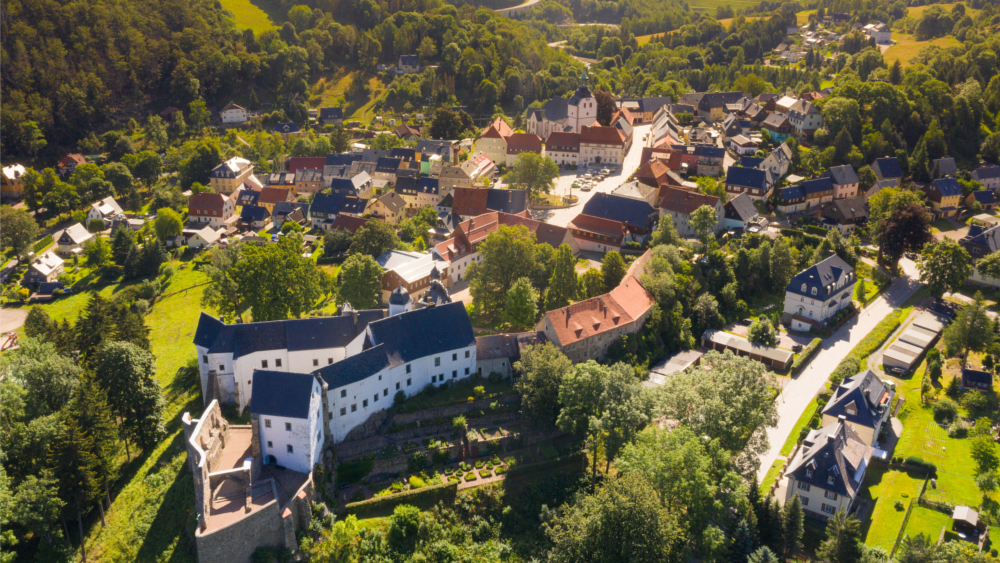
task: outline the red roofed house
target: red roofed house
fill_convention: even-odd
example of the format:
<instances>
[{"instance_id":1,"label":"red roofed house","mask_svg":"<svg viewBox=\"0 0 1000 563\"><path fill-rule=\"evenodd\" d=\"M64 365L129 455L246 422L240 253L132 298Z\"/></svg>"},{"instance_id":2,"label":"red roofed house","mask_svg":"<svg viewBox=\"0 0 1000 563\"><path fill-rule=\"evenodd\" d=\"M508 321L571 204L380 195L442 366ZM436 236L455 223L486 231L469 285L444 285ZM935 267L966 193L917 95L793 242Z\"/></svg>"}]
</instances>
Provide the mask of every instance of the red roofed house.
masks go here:
<instances>
[{"instance_id":1,"label":"red roofed house","mask_svg":"<svg viewBox=\"0 0 1000 563\"><path fill-rule=\"evenodd\" d=\"M356 217L343 213L339 213L328 230L344 230L353 234L368 222L368 220L360 217Z\"/></svg>"},{"instance_id":2,"label":"red roofed house","mask_svg":"<svg viewBox=\"0 0 1000 563\"><path fill-rule=\"evenodd\" d=\"M647 250L645 254L634 261L619 285L606 294L546 312L536 326L536 330L544 333L547 339L559 347L573 363L602 359L606 354L608 347L622 336L639 332L649 316L654 301L653 296L638 282L653 251Z\"/></svg>"},{"instance_id":3,"label":"red roofed house","mask_svg":"<svg viewBox=\"0 0 1000 563\"><path fill-rule=\"evenodd\" d=\"M586 165L591 163L621 165L624 160L629 144L623 131L615 127L591 126L583 126L580 135L580 146L581 164Z\"/></svg>"},{"instance_id":4,"label":"red roofed house","mask_svg":"<svg viewBox=\"0 0 1000 563\"><path fill-rule=\"evenodd\" d=\"M654 187L672 186L680 188L683 188L683 179L670 166L672 160L680 163L681 157L678 153L674 153L671 160L665 160L661 158L654 158L649 161L642 164L635 173L634 178L644 184Z\"/></svg>"},{"instance_id":5,"label":"red roofed house","mask_svg":"<svg viewBox=\"0 0 1000 563\"><path fill-rule=\"evenodd\" d=\"M206 192L202 192L192 196L189 200L189 221L200 223L206 223L214 229L226 226L235 222L236 218L234 200L223 194Z\"/></svg>"},{"instance_id":6,"label":"red roofed house","mask_svg":"<svg viewBox=\"0 0 1000 563\"><path fill-rule=\"evenodd\" d=\"M545 152L548 157L561 166L570 165L577 165L580 154L580 134L576 133L556 132L551 132L546 141Z\"/></svg>"},{"instance_id":7,"label":"red roofed house","mask_svg":"<svg viewBox=\"0 0 1000 563\"><path fill-rule=\"evenodd\" d=\"M507 138L514 134L509 125L504 121L502 117L497 117L484 131L476 143L474 150L474 154L482 153L487 155L492 162L505 162L507 151Z\"/></svg>"},{"instance_id":8,"label":"red roofed house","mask_svg":"<svg viewBox=\"0 0 1000 563\"><path fill-rule=\"evenodd\" d=\"M294 192L290 189L278 187L272 187L268 186L262 188L257 202L258 206L266 208L269 214L273 213L274 205L279 202L290 202L295 201Z\"/></svg>"},{"instance_id":9,"label":"red roofed house","mask_svg":"<svg viewBox=\"0 0 1000 563\"><path fill-rule=\"evenodd\" d=\"M690 222L691 214L701 206L706 205L715 209L718 221L713 232L718 232L723 228L724 220L724 206L718 197L663 186L660 193L660 216L670 215L677 230L681 236L691 238L696 237L697 233Z\"/></svg>"},{"instance_id":10,"label":"red roofed house","mask_svg":"<svg viewBox=\"0 0 1000 563\"><path fill-rule=\"evenodd\" d=\"M506 138L507 148L505 158L505 163L508 168L513 167L519 154L524 153L532 152L540 155L544 154L541 137L535 134L523 133L515 133Z\"/></svg>"},{"instance_id":11,"label":"red roofed house","mask_svg":"<svg viewBox=\"0 0 1000 563\"><path fill-rule=\"evenodd\" d=\"M59 161L57 168L60 175L64 176L68 176L72 174L77 166L87 163L85 158L82 154L77 153L73 154L68 154Z\"/></svg>"},{"instance_id":12,"label":"red roofed house","mask_svg":"<svg viewBox=\"0 0 1000 563\"><path fill-rule=\"evenodd\" d=\"M604 253L614 250L620 250L626 235L627 227L619 221L582 214L569 221L567 227L583 251L591 251Z\"/></svg>"},{"instance_id":13,"label":"red roofed house","mask_svg":"<svg viewBox=\"0 0 1000 563\"><path fill-rule=\"evenodd\" d=\"M461 280L471 262L479 261L478 245L484 241L488 235L496 231L502 226L518 227L523 226L536 235L536 243L544 243L556 248L563 244L569 245L574 255L578 254L581 249L569 229L537 221L527 217L499 212L490 212L460 223L455 229L451 238L432 247L431 252L437 260L443 261L449 265L442 273L442 281L447 287Z\"/></svg>"},{"instance_id":14,"label":"red roofed house","mask_svg":"<svg viewBox=\"0 0 1000 563\"><path fill-rule=\"evenodd\" d=\"M300 169L324 170L326 159L326 157L290 157L287 162L287 171L290 173L295 173Z\"/></svg>"}]
</instances>

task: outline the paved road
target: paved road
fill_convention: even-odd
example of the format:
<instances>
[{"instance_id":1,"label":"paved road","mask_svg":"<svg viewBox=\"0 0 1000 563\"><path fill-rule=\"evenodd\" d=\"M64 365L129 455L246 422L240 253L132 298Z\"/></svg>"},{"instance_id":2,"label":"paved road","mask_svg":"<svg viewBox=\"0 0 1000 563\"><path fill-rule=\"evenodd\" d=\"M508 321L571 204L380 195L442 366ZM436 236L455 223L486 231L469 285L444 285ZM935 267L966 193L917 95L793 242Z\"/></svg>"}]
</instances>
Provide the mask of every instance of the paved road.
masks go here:
<instances>
[{"instance_id":1,"label":"paved road","mask_svg":"<svg viewBox=\"0 0 1000 563\"><path fill-rule=\"evenodd\" d=\"M802 413L824 385L831 373L845 356L886 316L920 288L922 284L917 281L918 275L915 265L912 261L904 259L900 262L906 275L896 278L887 290L857 317L849 322L832 336L824 341L820 350L801 373L791 380L784 380L786 385L777 399L779 419L777 427L768 429L770 451L762 457L757 480L762 480L780 453L782 447Z\"/></svg>"},{"instance_id":2,"label":"paved road","mask_svg":"<svg viewBox=\"0 0 1000 563\"><path fill-rule=\"evenodd\" d=\"M589 191L575 189L571 192L579 198L579 203L572 207L561 209L533 210L532 215L537 220L563 227L581 212L583 207L596 192L608 193L623 183L639 167L641 154L643 146L642 138L649 130L652 125L641 125L635 127L633 133L633 143L625 159L624 165L616 170L607 178ZM569 192L570 186L577 178L578 174L587 172L582 167L574 171L563 171L561 175L556 181L555 187L552 193L561 197ZM591 168L598 169L605 165L593 164Z\"/></svg>"}]
</instances>

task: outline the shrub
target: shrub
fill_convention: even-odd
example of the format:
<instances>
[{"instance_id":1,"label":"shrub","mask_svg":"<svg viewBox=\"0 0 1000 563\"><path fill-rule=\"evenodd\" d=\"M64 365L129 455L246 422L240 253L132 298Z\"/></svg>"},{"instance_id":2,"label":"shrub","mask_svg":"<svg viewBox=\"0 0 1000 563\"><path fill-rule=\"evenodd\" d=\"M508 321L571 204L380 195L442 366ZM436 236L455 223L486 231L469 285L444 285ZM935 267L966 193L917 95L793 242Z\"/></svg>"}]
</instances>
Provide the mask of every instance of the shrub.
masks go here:
<instances>
[{"instance_id":1,"label":"shrub","mask_svg":"<svg viewBox=\"0 0 1000 563\"><path fill-rule=\"evenodd\" d=\"M479 474L483 479L492 477L492 472L488 470L484 469L480 469L482 470L479 470Z\"/></svg>"},{"instance_id":2,"label":"shrub","mask_svg":"<svg viewBox=\"0 0 1000 563\"><path fill-rule=\"evenodd\" d=\"M393 401L393 407L397 407L403 404L406 400L406 396L405 391L401 390L395 393Z\"/></svg>"},{"instance_id":3,"label":"shrub","mask_svg":"<svg viewBox=\"0 0 1000 563\"><path fill-rule=\"evenodd\" d=\"M484 464L484 462L483 460L479 460L474 463L476 469L480 469L483 468Z\"/></svg>"},{"instance_id":4,"label":"shrub","mask_svg":"<svg viewBox=\"0 0 1000 563\"><path fill-rule=\"evenodd\" d=\"M384 513L386 509L402 504L418 504L433 505L443 501L449 503L453 501L457 491L457 484L452 483L435 486L429 486L416 490L405 491L382 498L375 498L355 503L348 504L345 508L350 514L354 514L360 518L364 515L375 512Z\"/></svg>"},{"instance_id":5,"label":"shrub","mask_svg":"<svg viewBox=\"0 0 1000 563\"><path fill-rule=\"evenodd\" d=\"M36 253L40 252L50 245L53 241L52 235L50 234L38 241L33 245L33 251Z\"/></svg>"},{"instance_id":6,"label":"shrub","mask_svg":"<svg viewBox=\"0 0 1000 563\"><path fill-rule=\"evenodd\" d=\"M985 411L989 406L989 401L985 394L975 391L969 391L964 394L962 398L962 404L971 412L976 413Z\"/></svg>"},{"instance_id":7,"label":"shrub","mask_svg":"<svg viewBox=\"0 0 1000 563\"><path fill-rule=\"evenodd\" d=\"M362 490L359 489L354 492L348 502L359 502L365 500L365 496Z\"/></svg>"},{"instance_id":8,"label":"shrub","mask_svg":"<svg viewBox=\"0 0 1000 563\"><path fill-rule=\"evenodd\" d=\"M818 348L823 341L819 338L814 338L798 355L798 356L794 361L791 368L791 373L794 374L801 370Z\"/></svg>"},{"instance_id":9,"label":"shrub","mask_svg":"<svg viewBox=\"0 0 1000 563\"><path fill-rule=\"evenodd\" d=\"M422 488L427 486L427 483L418 476L414 475L409 477L409 484L411 489L417 489Z\"/></svg>"},{"instance_id":10,"label":"shrub","mask_svg":"<svg viewBox=\"0 0 1000 563\"><path fill-rule=\"evenodd\" d=\"M894 507L897 511L901 511L904 510L904 503L900 500L896 500L894 503Z\"/></svg>"},{"instance_id":11,"label":"shrub","mask_svg":"<svg viewBox=\"0 0 1000 563\"><path fill-rule=\"evenodd\" d=\"M485 394L485 387L483 386L477 386L473 388L473 393L476 398L480 398L484 396Z\"/></svg>"},{"instance_id":12,"label":"shrub","mask_svg":"<svg viewBox=\"0 0 1000 563\"><path fill-rule=\"evenodd\" d=\"M398 492L402 491L403 483L399 481L397 481L392 483L391 488L392 492Z\"/></svg>"},{"instance_id":13,"label":"shrub","mask_svg":"<svg viewBox=\"0 0 1000 563\"><path fill-rule=\"evenodd\" d=\"M470 482L476 480L477 478L476 474L474 472L470 472L466 474L464 478L466 482Z\"/></svg>"},{"instance_id":14,"label":"shrub","mask_svg":"<svg viewBox=\"0 0 1000 563\"><path fill-rule=\"evenodd\" d=\"M434 451L432 455L432 461L434 465L441 466L445 465L448 461L450 454L449 448L441 448Z\"/></svg>"},{"instance_id":15,"label":"shrub","mask_svg":"<svg viewBox=\"0 0 1000 563\"><path fill-rule=\"evenodd\" d=\"M168 263L162 263L159 269L159 274L164 280L168 280L175 274L176 270L175 265Z\"/></svg>"},{"instance_id":16,"label":"shrub","mask_svg":"<svg viewBox=\"0 0 1000 563\"><path fill-rule=\"evenodd\" d=\"M948 436L954 438L962 438L967 437L968 429L964 423L960 419L956 419L948 428Z\"/></svg>"},{"instance_id":17,"label":"shrub","mask_svg":"<svg viewBox=\"0 0 1000 563\"><path fill-rule=\"evenodd\" d=\"M461 462L460 461L459 468L463 473L469 471L470 467L465 461Z\"/></svg>"},{"instance_id":18,"label":"shrub","mask_svg":"<svg viewBox=\"0 0 1000 563\"><path fill-rule=\"evenodd\" d=\"M448 482L451 483L458 483L461 481L460 477L453 475L448 477Z\"/></svg>"},{"instance_id":19,"label":"shrub","mask_svg":"<svg viewBox=\"0 0 1000 563\"><path fill-rule=\"evenodd\" d=\"M804 427L800 429L800 432L798 437L798 441L801 441L805 439L808 435L811 430L812 429L808 427Z\"/></svg>"},{"instance_id":20,"label":"shrub","mask_svg":"<svg viewBox=\"0 0 1000 563\"><path fill-rule=\"evenodd\" d=\"M506 473L507 472L507 468L505 466L501 465L495 468L494 473L497 475L502 475Z\"/></svg>"},{"instance_id":21,"label":"shrub","mask_svg":"<svg viewBox=\"0 0 1000 563\"><path fill-rule=\"evenodd\" d=\"M909 465L921 467L926 469L932 474L936 473L937 468L935 464L924 460L918 457L911 456L906 458L903 463Z\"/></svg>"},{"instance_id":22,"label":"shrub","mask_svg":"<svg viewBox=\"0 0 1000 563\"><path fill-rule=\"evenodd\" d=\"M958 406L952 399L944 398L935 403L933 407L934 418L941 422L949 422L954 419L958 412Z\"/></svg>"}]
</instances>

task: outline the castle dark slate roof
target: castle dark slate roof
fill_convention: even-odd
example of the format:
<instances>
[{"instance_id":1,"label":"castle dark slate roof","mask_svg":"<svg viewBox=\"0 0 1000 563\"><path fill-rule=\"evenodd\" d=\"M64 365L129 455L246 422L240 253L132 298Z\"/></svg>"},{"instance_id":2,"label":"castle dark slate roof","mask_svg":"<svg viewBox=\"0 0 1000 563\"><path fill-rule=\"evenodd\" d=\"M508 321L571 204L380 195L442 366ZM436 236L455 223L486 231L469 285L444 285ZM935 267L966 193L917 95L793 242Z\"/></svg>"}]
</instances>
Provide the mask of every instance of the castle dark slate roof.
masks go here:
<instances>
[{"instance_id":1,"label":"castle dark slate roof","mask_svg":"<svg viewBox=\"0 0 1000 563\"><path fill-rule=\"evenodd\" d=\"M370 344L374 346L383 346L389 362L393 367L421 358L475 345L475 338L470 320L463 303L458 302L436 307L416 310L386 318L370 324L368 328L371 340Z\"/></svg>"},{"instance_id":2,"label":"castle dark slate roof","mask_svg":"<svg viewBox=\"0 0 1000 563\"><path fill-rule=\"evenodd\" d=\"M386 353L386 345L377 345L352 356L347 357L342 360L315 370L313 374L321 376L331 390L365 379L390 366L389 358Z\"/></svg>"},{"instance_id":3,"label":"castle dark slate roof","mask_svg":"<svg viewBox=\"0 0 1000 563\"><path fill-rule=\"evenodd\" d=\"M855 281L853 268L838 256L834 255L806 269L794 276L786 288L786 291L799 295L815 298L824 299L842 288L837 288L837 283L843 281L847 286ZM815 295L811 292L814 288L818 291Z\"/></svg>"},{"instance_id":4,"label":"castle dark slate roof","mask_svg":"<svg viewBox=\"0 0 1000 563\"><path fill-rule=\"evenodd\" d=\"M403 287L401 281L396 289L391 292L389 300L389 304L394 305L406 305L410 300L409 292Z\"/></svg>"},{"instance_id":5,"label":"castle dark slate roof","mask_svg":"<svg viewBox=\"0 0 1000 563\"><path fill-rule=\"evenodd\" d=\"M315 377L309 374L305 374L264 370L255 370L253 378L254 392L251 399L250 414L300 419L307 419L309 415L309 410Z\"/></svg>"},{"instance_id":6,"label":"castle dark slate roof","mask_svg":"<svg viewBox=\"0 0 1000 563\"><path fill-rule=\"evenodd\" d=\"M847 422L869 428L874 428L880 423L885 412L891 404L894 393L886 387L873 371L869 369L852 377L845 379L835 391L833 396L823 409L822 414L831 416L835 418L844 416Z\"/></svg>"},{"instance_id":7,"label":"castle dark slate roof","mask_svg":"<svg viewBox=\"0 0 1000 563\"><path fill-rule=\"evenodd\" d=\"M585 205L581 213L587 215L614 220L627 225L631 228L646 229L650 227L657 210L644 200L634 199L606 193L596 193Z\"/></svg>"},{"instance_id":8,"label":"castle dark slate roof","mask_svg":"<svg viewBox=\"0 0 1000 563\"><path fill-rule=\"evenodd\" d=\"M228 325L206 313L201 314L194 340L195 345L206 349L209 354L232 353L235 359L255 352L282 349L293 351L336 348L344 347L365 330L369 323L385 318L385 311L381 309L357 311L357 319L350 313L332 317L321 317Z\"/></svg>"}]
</instances>

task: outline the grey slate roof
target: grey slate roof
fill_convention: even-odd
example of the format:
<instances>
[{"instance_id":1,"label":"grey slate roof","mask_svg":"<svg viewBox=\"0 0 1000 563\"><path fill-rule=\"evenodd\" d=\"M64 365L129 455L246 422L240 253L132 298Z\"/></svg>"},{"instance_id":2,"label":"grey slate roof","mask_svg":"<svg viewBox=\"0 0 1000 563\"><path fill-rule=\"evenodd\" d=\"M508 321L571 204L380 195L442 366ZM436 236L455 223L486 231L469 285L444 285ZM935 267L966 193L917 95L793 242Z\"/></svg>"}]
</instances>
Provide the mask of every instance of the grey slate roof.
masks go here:
<instances>
[{"instance_id":1,"label":"grey slate roof","mask_svg":"<svg viewBox=\"0 0 1000 563\"><path fill-rule=\"evenodd\" d=\"M371 323L368 327L372 346L383 346L390 365L395 366L401 365L417 359L475 345L475 338L470 320L463 303L457 302L437 307L416 310L400 314Z\"/></svg>"},{"instance_id":2,"label":"grey slate roof","mask_svg":"<svg viewBox=\"0 0 1000 563\"><path fill-rule=\"evenodd\" d=\"M330 153L326 155L326 159L325 166L350 166L350 164L356 161L360 161L362 159L362 155L355 153Z\"/></svg>"},{"instance_id":3,"label":"grey slate roof","mask_svg":"<svg viewBox=\"0 0 1000 563\"><path fill-rule=\"evenodd\" d=\"M826 175L830 177L834 180L834 184L838 185L853 184L859 183L859 180L853 168L849 163L845 165L832 167L828 169Z\"/></svg>"},{"instance_id":4,"label":"grey slate roof","mask_svg":"<svg viewBox=\"0 0 1000 563\"><path fill-rule=\"evenodd\" d=\"M304 218L309 218L309 204L302 202L276 202L273 208L272 216L286 215L291 213L296 209L301 209Z\"/></svg>"},{"instance_id":5,"label":"grey slate roof","mask_svg":"<svg viewBox=\"0 0 1000 563\"><path fill-rule=\"evenodd\" d=\"M251 414L300 419L308 419L312 392L315 379L314 375L266 370L256 370L253 376L253 391L250 407Z\"/></svg>"},{"instance_id":6,"label":"grey slate roof","mask_svg":"<svg viewBox=\"0 0 1000 563\"><path fill-rule=\"evenodd\" d=\"M985 179L1000 178L1000 166L988 166L984 167L978 168L972 172L973 179L979 181Z\"/></svg>"},{"instance_id":7,"label":"grey slate roof","mask_svg":"<svg viewBox=\"0 0 1000 563\"><path fill-rule=\"evenodd\" d=\"M833 289L839 281L845 281L845 287L854 281L853 268L838 256L834 255L806 269L794 276L786 288L786 291L799 295L820 299L824 299L841 289ZM813 288L817 288L817 295L813 296L811 292ZM805 283L805 290L801 289Z\"/></svg>"},{"instance_id":8,"label":"grey slate roof","mask_svg":"<svg viewBox=\"0 0 1000 563\"><path fill-rule=\"evenodd\" d=\"M741 193L726 203L724 207L725 216L727 219L738 220L745 223L751 220L757 213L752 200L746 193Z\"/></svg>"},{"instance_id":9,"label":"grey slate roof","mask_svg":"<svg viewBox=\"0 0 1000 563\"><path fill-rule=\"evenodd\" d=\"M407 66L419 66L419 60L417 55L401 55L399 59L399 64Z\"/></svg>"},{"instance_id":10,"label":"grey slate roof","mask_svg":"<svg viewBox=\"0 0 1000 563\"><path fill-rule=\"evenodd\" d=\"M489 189L487 193L487 209L512 214L517 214L526 210L528 205L528 199L526 190L506 189Z\"/></svg>"},{"instance_id":11,"label":"grey slate roof","mask_svg":"<svg viewBox=\"0 0 1000 563\"><path fill-rule=\"evenodd\" d=\"M331 390L362 380L375 374L390 365L388 359L385 346L381 345L366 349L359 353L314 371L313 374L321 376Z\"/></svg>"},{"instance_id":12,"label":"grey slate roof","mask_svg":"<svg viewBox=\"0 0 1000 563\"><path fill-rule=\"evenodd\" d=\"M798 453L789 464L786 474L795 480L833 492L854 498L860 487L864 472L859 475L858 470L870 460L873 449L862 442L854 430L838 421L827 426L810 432L802 444Z\"/></svg>"},{"instance_id":13,"label":"grey slate roof","mask_svg":"<svg viewBox=\"0 0 1000 563\"><path fill-rule=\"evenodd\" d=\"M386 157L380 157L377 161L375 172L395 174L403 160L398 158Z\"/></svg>"},{"instance_id":14,"label":"grey slate roof","mask_svg":"<svg viewBox=\"0 0 1000 563\"><path fill-rule=\"evenodd\" d=\"M767 182L767 174L762 170L755 168L750 168L731 166L727 171L725 183L728 187L729 185L766 190L768 189Z\"/></svg>"},{"instance_id":15,"label":"grey slate roof","mask_svg":"<svg viewBox=\"0 0 1000 563\"><path fill-rule=\"evenodd\" d=\"M275 126L274 131L280 134L284 134L300 132L299 127L293 122L289 122L287 123L279 123Z\"/></svg>"},{"instance_id":16,"label":"grey slate roof","mask_svg":"<svg viewBox=\"0 0 1000 563\"><path fill-rule=\"evenodd\" d=\"M257 207L243 206L240 216L240 219L247 222L256 221L263 221L270 217L270 214L265 207Z\"/></svg>"},{"instance_id":17,"label":"grey slate roof","mask_svg":"<svg viewBox=\"0 0 1000 563\"><path fill-rule=\"evenodd\" d=\"M897 158L893 157L886 158L880 158L876 159L873 167L875 170L879 179L896 178L902 178L903 176L900 164Z\"/></svg>"},{"instance_id":18,"label":"grey slate roof","mask_svg":"<svg viewBox=\"0 0 1000 563\"><path fill-rule=\"evenodd\" d=\"M596 193L585 205L582 211L583 214L602 218L611 219L625 224L631 227L644 229L649 228L652 221L651 217L657 214L656 210L646 201L604 193Z\"/></svg>"},{"instance_id":19,"label":"grey slate roof","mask_svg":"<svg viewBox=\"0 0 1000 563\"><path fill-rule=\"evenodd\" d=\"M846 379L842 383L835 391L833 396L823 409L822 414L834 417L844 416L848 422L869 428L874 428L881 420L886 410L891 404L894 392L887 388L872 370L869 369ZM851 414L847 408L852 405L855 412Z\"/></svg>"},{"instance_id":20,"label":"grey slate roof","mask_svg":"<svg viewBox=\"0 0 1000 563\"><path fill-rule=\"evenodd\" d=\"M320 117L319 115L321 121L328 120L339 120L343 119L343 112L342 107L325 107L320 109Z\"/></svg>"}]
</instances>

